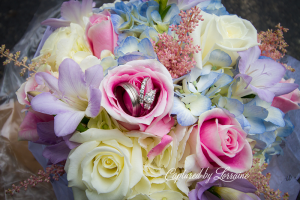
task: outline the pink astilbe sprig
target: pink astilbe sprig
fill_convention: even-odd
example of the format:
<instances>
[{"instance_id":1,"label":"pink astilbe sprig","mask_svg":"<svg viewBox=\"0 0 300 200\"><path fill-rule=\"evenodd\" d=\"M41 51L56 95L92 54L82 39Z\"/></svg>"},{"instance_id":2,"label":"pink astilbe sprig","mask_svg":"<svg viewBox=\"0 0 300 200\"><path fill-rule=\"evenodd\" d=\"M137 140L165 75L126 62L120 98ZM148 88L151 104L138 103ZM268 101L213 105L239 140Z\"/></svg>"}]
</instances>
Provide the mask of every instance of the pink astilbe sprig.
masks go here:
<instances>
[{"instance_id":1,"label":"pink astilbe sprig","mask_svg":"<svg viewBox=\"0 0 300 200\"><path fill-rule=\"evenodd\" d=\"M20 182L18 186L14 185L13 183L12 188L13 189L9 189L5 190L6 194L10 194L12 195L15 193L19 193L22 188L26 191L28 187L28 186L35 187L38 183L45 182L50 182L51 179L57 181L58 181L60 176L61 176L65 173L64 168L64 163L59 163L61 164L54 164L49 167L47 167L45 171L39 170L38 175L36 176L31 176L26 180Z\"/></svg>"},{"instance_id":2,"label":"pink astilbe sprig","mask_svg":"<svg viewBox=\"0 0 300 200\"><path fill-rule=\"evenodd\" d=\"M165 33L159 35L159 40L156 44L152 41L153 46L156 53L160 62L167 68L173 78L177 78L189 72L193 68L196 63L191 55L201 50L200 46L196 45L196 46L192 44L193 38L189 36L189 33L192 33L198 24L199 20L203 21L202 16L200 14L201 10L197 7L195 7L190 9L185 12L181 11L179 15L182 20L179 25L174 25L170 26L171 30L176 32L178 39L176 39L169 35Z\"/></svg>"},{"instance_id":3,"label":"pink astilbe sprig","mask_svg":"<svg viewBox=\"0 0 300 200\"><path fill-rule=\"evenodd\" d=\"M269 182L271 178L271 173L267 173L266 176L262 174L262 171L266 169L268 165L267 163L260 165L260 160L259 158L255 158L254 157L252 166L250 170L244 173L249 174L248 182L249 180L257 189L258 190L254 193L258 196L260 196L260 194L263 194L265 199L268 200L280 200L281 198L281 192L278 188L277 192L270 188L269 183ZM288 193L285 193L282 197L283 200L287 200L289 197Z\"/></svg>"},{"instance_id":4,"label":"pink astilbe sprig","mask_svg":"<svg viewBox=\"0 0 300 200\"><path fill-rule=\"evenodd\" d=\"M261 31L258 35L258 42L262 44L258 47L261 49L262 54L260 55L269 57L276 61L284 56L287 52L286 48L289 45L285 42L284 38L283 33L285 33L290 29L284 28L279 24L275 26L277 29L273 31L274 30ZM283 64L286 68L287 69L291 71L295 71L296 70L290 67L285 64Z\"/></svg>"}]
</instances>

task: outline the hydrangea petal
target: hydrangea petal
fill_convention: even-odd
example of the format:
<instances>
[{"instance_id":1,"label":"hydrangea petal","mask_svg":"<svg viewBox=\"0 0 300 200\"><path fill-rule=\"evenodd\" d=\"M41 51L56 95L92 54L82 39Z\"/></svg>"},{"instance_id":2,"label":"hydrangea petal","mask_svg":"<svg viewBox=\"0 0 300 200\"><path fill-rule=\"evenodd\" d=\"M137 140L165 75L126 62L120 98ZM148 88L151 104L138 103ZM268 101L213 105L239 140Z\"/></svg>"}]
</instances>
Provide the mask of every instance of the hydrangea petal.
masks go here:
<instances>
[{"instance_id":1,"label":"hydrangea petal","mask_svg":"<svg viewBox=\"0 0 300 200\"><path fill-rule=\"evenodd\" d=\"M223 51L219 49L214 49L216 50L213 50L210 54L208 62L210 62L213 66L228 67L230 66L232 62L231 58L228 54Z\"/></svg>"}]
</instances>

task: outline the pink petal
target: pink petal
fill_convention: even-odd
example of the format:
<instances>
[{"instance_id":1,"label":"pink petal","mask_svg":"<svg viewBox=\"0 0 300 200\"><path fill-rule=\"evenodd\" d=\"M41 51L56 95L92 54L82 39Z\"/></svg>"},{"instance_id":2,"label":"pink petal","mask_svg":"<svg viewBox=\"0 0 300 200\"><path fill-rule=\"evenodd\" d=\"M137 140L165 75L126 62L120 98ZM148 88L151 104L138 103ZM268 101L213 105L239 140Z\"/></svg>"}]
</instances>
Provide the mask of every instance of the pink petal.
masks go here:
<instances>
[{"instance_id":1,"label":"pink petal","mask_svg":"<svg viewBox=\"0 0 300 200\"><path fill-rule=\"evenodd\" d=\"M161 154L164 149L168 144L172 142L173 138L172 137L168 135L164 135L160 143L157 145L152 149L150 151L147 156L149 160L151 160L158 155Z\"/></svg>"},{"instance_id":2,"label":"pink petal","mask_svg":"<svg viewBox=\"0 0 300 200\"><path fill-rule=\"evenodd\" d=\"M284 98L280 96L274 98L271 106L278 108L283 112L286 113L291 110L295 110L300 109L300 106L296 103L288 99Z\"/></svg>"},{"instance_id":3,"label":"pink petal","mask_svg":"<svg viewBox=\"0 0 300 200\"><path fill-rule=\"evenodd\" d=\"M94 55L98 58L100 58L100 57L102 50L109 50L114 53L114 49L116 45L117 47L117 35L114 31L112 24L110 20L106 20L94 25L89 28L88 33L88 37L91 41L92 42L93 50Z\"/></svg>"}]
</instances>

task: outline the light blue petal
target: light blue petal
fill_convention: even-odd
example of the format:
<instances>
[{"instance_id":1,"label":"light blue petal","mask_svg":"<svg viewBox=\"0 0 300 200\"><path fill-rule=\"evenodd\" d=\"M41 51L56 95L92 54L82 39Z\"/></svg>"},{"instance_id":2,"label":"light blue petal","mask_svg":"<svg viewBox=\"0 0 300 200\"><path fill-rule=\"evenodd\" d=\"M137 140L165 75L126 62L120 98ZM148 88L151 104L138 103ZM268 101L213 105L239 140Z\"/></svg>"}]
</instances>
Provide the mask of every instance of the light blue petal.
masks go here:
<instances>
[{"instance_id":1,"label":"light blue petal","mask_svg":"<svg viewBox=\"0 0 300 200\"><path fill-rule=\"evenodd\" d=\"M145 55L142 53L138 52L134 52L132 53L128 53L118 58L118 63L119 65L123 65L130 61L137 60L153 59L153 57Z\"/></svg>"},{"instance_id":2,"label":"light blue petal","mask_svg":"<svg viewBox=\"0 0 300 200\"><path fill-rule=\"evenodd\" d=\"M147 27L141 34L139 38L139 39L143 39L146 38L154 40L156 43L159 39L158 38L158 33L155 29L151 27Z\"/></svg>"},{"instance_id":3,"label":"light blue petal","mask_svg":"<svg viewBox=\"0 0 300 200\"><path fill-rule=\"evenodd\" d=\"M130 12L131 11L126 5L124 2L119 2L115 3L115 8L119 10L121 10L125 12Z\"/></svg>"},{"instance_id":4,"label":"light blue petal","mask_svg":"<svg viewBox=\"0 0 300 200\"><path fill-rule=\"evenodd\" d=\"M285 126L283 127L279 127L276 131L277 136L282 137L286 137L290 135L293 131L294 130L294 126L290 120L288 115L285 115L284 119L285 123Z\"/></svg>"},{"instance_id":5,"label":"light blue petal","mask_svg":"<svg viewBox=\"0 0 300 200\"><path fill-rule=\"evenodd\" d=\"M149 7L148 8L146 14L148 22L148 23L152 24L153 22L151 15L152 12L159 9L159 6L151 6Z\"/></svg>"},{"instance_id":6,"label":"light blue petal","mask_svg":"<svg viewBox=\"0 0 300 200\"><path fill-rule=\"evenodd\" d=\"M265 121L270 122L278 126L283 127L285 126L285 123L283 117L284 117L284 113L279 109L271 106L268 110L269 113L267 119L266 117Z\"/></svg>"},{"instance_id":7,"label":"light blue petal","mask_svg":"<svg viewBox=\"0 0 300 200\"><path fill-rule=\"evenodd\" d=\"M266 128L266 131L274 131L278 128L280 127L270 122L268 122L264 121L264 124Z\"/></svg>"},{"instance_id":8,"label":"light blue petal","mask_svg":"<svg viewBox=\"0 0 300 200\"><path fill-rule=\"evenodd\" d=\"M194 84L190 83L188 83L188 87L189 91L194 92L192 93L197 93L198 92L195 87Z\"/></svg>"},{"instance_id":9,"label":"light blue petal","mask_svg":"<svg viewBox=\"0 0 300 200\"><path fill-rule=\"evenodd\" d=\"M257 118L264 119L268 116L268 112L265 108L254 105L252 105L248 103L246 104L244 104L244 111L243 113L246 118L251 118L253 117Z\"/></svg>"},{"instance_id":10,"label":"light blue petal","mask_svg":"<svg viewBox=\"0 0 300 200\"><path fill-rule=\"evenodd\" d=\"M218 92L220 88L225 86L229 84L229 83L233 81L233 79L230 75L222 73L219 79L214 83L215 87L210 89L210 91L205 95L209 97L213 95L217 92Z\"/></svg>"},{"instance_id":11,"label":"light blue petal","mask_svg":"<svg viewBox=\"0 0 300 200\"><path fill-rule=\"evenodd\" d=\"M185 108L181 110L180 113L177 114L177 120L180 125L184 126L188 126L192 125L197 122L198 118L192 115L189 109L188 109L184 107Z\"/></svg>"},{"instance_id":12,"label":"light blue petal","mask_svg":"<svg viewBox=\"0 0 300 200\"><path fill-rule=\"evenodd\" d=\"M197 121L197 118L193 116L189 110L189 109L186 108L184 103L180 101L180 99L176 97L174 97L174 102L173 107L171 113L172 114L177 114L177 120L180 125L185 126L189 126L193 124Z\"/></svg>"},{"instance_id":13,"label":"light blue petal","mask_svg":"<svg viewBox=\"0 0 300 200\"><path fill-rule=\"evenodd\" d=\"M115 13L125 20L126 20L126 12L123 11L118 9L112 9Z\"/></svg>"},{"instance_id":14,"label":"light blue petal","mask_svg":"<svg viewBox=\"0 0 300 200\"><path fill-rule=\"evenodd\" d=\"M134 24L132 17L127 13L126 14L126 19L124 23L119 26L118 30L121 31L128 29L132 29Z\"/></svg>"},{"instance_id":15,"label":"light blue petal","mask_svg":"<svg viewBox=\"0 0 300 200\"><path fill-rule=\"evenodd\" d=\"M235 115L233 116L238 116L242 114L244 110L244 106L243 103L236 99L233 99L225 97L221 97L219 100L218 105L219 106L226 109L231 113Z\"/></svg>"},{"instance_id":16,"label":"light blue petal","mask_svg":"<svg viewBox=\"0 0 300 200\"><path fill-rule=\"evenodd\" d=\"M120 34L119 29L120 26L125 22L123 18L116 14L112 14L111 16L111 20L115 31L116 31L117 34Z\"/></svg>"},{"instance_id":17,"label":"light blue petal","mask_svg":"<svg viewBox=\"0 0 300 200\"><path fill-rule=\"evenodd\" d=\"M211 106L211 100L207 97L199 94L198 96L197 94L197 99L193 102L190 103L190 107L191 113L195 116L199 116L206 111L210 110Z\"/></svg>"},{"instance_id":18,"label":"light blue petal","mask_svg":"<svg viewBox=\"0 0 300 200\"><path fill-rule=\"evenodd\" d=\"M148 56L150 56L154 58L157 58L157 56L155 52L154 51L152 44L148 38L143 38L145 39L142 39L138 45L138 49L140 53L141 52Z\"/></svg>"},{"instance_id":19,"label":"light blue petal","mask_svg":"<svg viewBox=\"0 0 300 200\"><path fill-rule=\"evenodd\" d=\"M213 66L224 67L228 67L230 66L232 62L231 58L228 54L223 51L219 49L217 49L213 50L210 54L210 56L208 62L210 62Z\"/></svg>"},{"instance_id":20,"label":"light blue petal","mask_svg":"<svg viewBox=\"0 0 300 200\"><path fill-rule=\"evenodd\" d=\"M138 51L138 43L139 43L137 39L134 37L131 36L127 37L124 41L122 45L118 50L117 54L119 55L117 56L123 56L124 54L133 52Z\"/></svg>"},{"instance_id":21,"label":"light blue petal","mask_svg":"<svg viewBox=\"0 0 300 200\"><path fill-rule=\"evenodd\" d=\"M153 10L155 11L151 12L151 16L154 22L155 21L156 23L161 22L162 22L162 21L161 17L158 11L157 10Z\"/></svg>"},{"instance_id":22,"label":"light blue petal","mask_svg":"<svg viewBox=\"0 0 300 200\"><path fill-rule=\"evenodd\" d=\"M211 72L211 73L207 75L201 76L199 82L196 84L198 92L201 92L212 86L219 78L219 77L223 75L222 74L214 72Z\"/></svg>"},{"instance_id":23,"label":"light blue petal","mask_svg":"<svg viewBox=\"0 0 300 200\"><path fill-rule=\"evenodd\" d=\"M260 140L266 144L266 146L268 146L272 144L274 142L275 142L276 137L274 132L265 132L262 134L257 134L253 137L256 139Z\"/></svg>"},{"instance_id":24,"label":"light blue petal","mask_svg":"<svg viewBox=\"0 0 300 200\"><path fill-rule=\"evenodd\" d=\"M240 124L243 130L248 133L251 127L251 125L245 117L244 115L240 115L236 117L236 119Z\"/></svg>"},{"instance_id":25,"label":"light blue petal","mask_svg":"<svg viewBox=\"0 0 300 200\"><path fill-rule=\"evenodd\" d=\"M252 118L247 118L248 122L250 123L251 127L249 131L249 134L261 134L265 132L266 130L265 125L264 127L264 122L263 120L259 118L254 117Z\"/></svg>"},{"instance_id":26,"label":"light blue petal","mask_svg":"<svg viewBox=\"0 0 300 200\"><path fill-rule=\"evenodd\" d=\"M172 4L169 10L165 16L163 20L163 22L170 22L170 21L172 18L180 13L180 11L176 5L174 4Z\"/></svg>"},{"instance_id":27,"label":"light blue petal","mask_svg":"<svg viewBox=\"0 0 300 200\"><path fill-rule=\"evenodd\" d=\"M202 71L203 70L196 67L194 67L193 69L192 67L188 80L189 82L193 82L197 80L197 79L202 73L201 74Z\"/></svg>"}]
</instances>

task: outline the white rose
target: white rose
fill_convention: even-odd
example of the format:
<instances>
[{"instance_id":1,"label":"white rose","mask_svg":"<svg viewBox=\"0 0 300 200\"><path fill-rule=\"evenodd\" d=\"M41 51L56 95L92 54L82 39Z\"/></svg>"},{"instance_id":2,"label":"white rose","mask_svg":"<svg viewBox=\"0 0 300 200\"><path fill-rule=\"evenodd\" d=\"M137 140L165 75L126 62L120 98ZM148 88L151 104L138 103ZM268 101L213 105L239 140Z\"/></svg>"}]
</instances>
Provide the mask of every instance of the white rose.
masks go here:
<instances>
[{"instance_id":1,"label":"white rose","mask_svg":"<svg viewBox=\"0 0 300 200\"><path fill-rule=\"evenodd\" d=\"M161 140L157 137L152 136L154 135L150 135L133 131L128 133L128 135L139 138L139 142L142 147L143 163L143 171L144 175L138 184L132 189L132 193L128 195L127 199L135 199L133 200L142 199L156 200L165 199L169 199L180 200L188 198L180 193L182 192L176 187L175 181L171 180L167 180L165 176L166 176L169 170L180 167L184 166L185 155L183 154L190 151L186 147L186 143L189 136L190 135L186 134L188 127L184 127L178 124L176 127L172 128L169 134L173 139L171 143L165 147L161 154L162 155L157 155L153 160L149 160L147 156L151 149L157 145Z\"/></svg>"},{"instance_id":2,"label":"white rose","mask_svg":"<svg viewBox=\"0 0 300 200\"><path fill-rule=\"evenodd\" d=\"M194 58L197 63L197 67L200 68L205 65L209 58L210 52L216 49L219 49L225 52L231 57L232 61L231 66L235 65L238 57L237 51L243 51L256 45L260 45L257 42L257 31L253 25L247 20L240 18L235 15L228 15L220 16L212 15L204 12L200 12L203 17L204 21L200 21L198 25L195 29L191 34L191 36L193 39L193 45L200 45L201 51L194 54Z\"/></svg>"},{"instance_id":3,"label":"white rose","mask_svg":"<svg viewBox=\"0 0 300 200\"><path fill-rule=\"evenodd\" d=\"M73 190L75 200L82 200L87 199L91 200L110 199L123 199L140 180L143 175L142 156L141 148L136 138L132 138L125 136L122 132L117 129L107 130L103 130L92 128L82 133L75 133L70 140L74 142L81 143L81 145L71 151L69 155L65 166L65 170L67 173L68 184Z\"/></svg>"},{"instance_id":4,"label":"white rose","mask_svg":"<svg viewBox=\"0 0 300 200\"><path fill-rule=\"evenodd\" d=\"M53 71L58 71L58 67L65 58L70 58L76 61L82 67L83 71L88 68L96 64L100 64L100 60L96 57L95 57L90 49L85 37L85 30L79 24L71 23L69 27L63 27L59 28L52 33L48 38L42 48L40 52L40 56L34 59L35 61L48 54L51 56L47 59L47 63L51 66Z\"/></svg>"}]
</instances>

